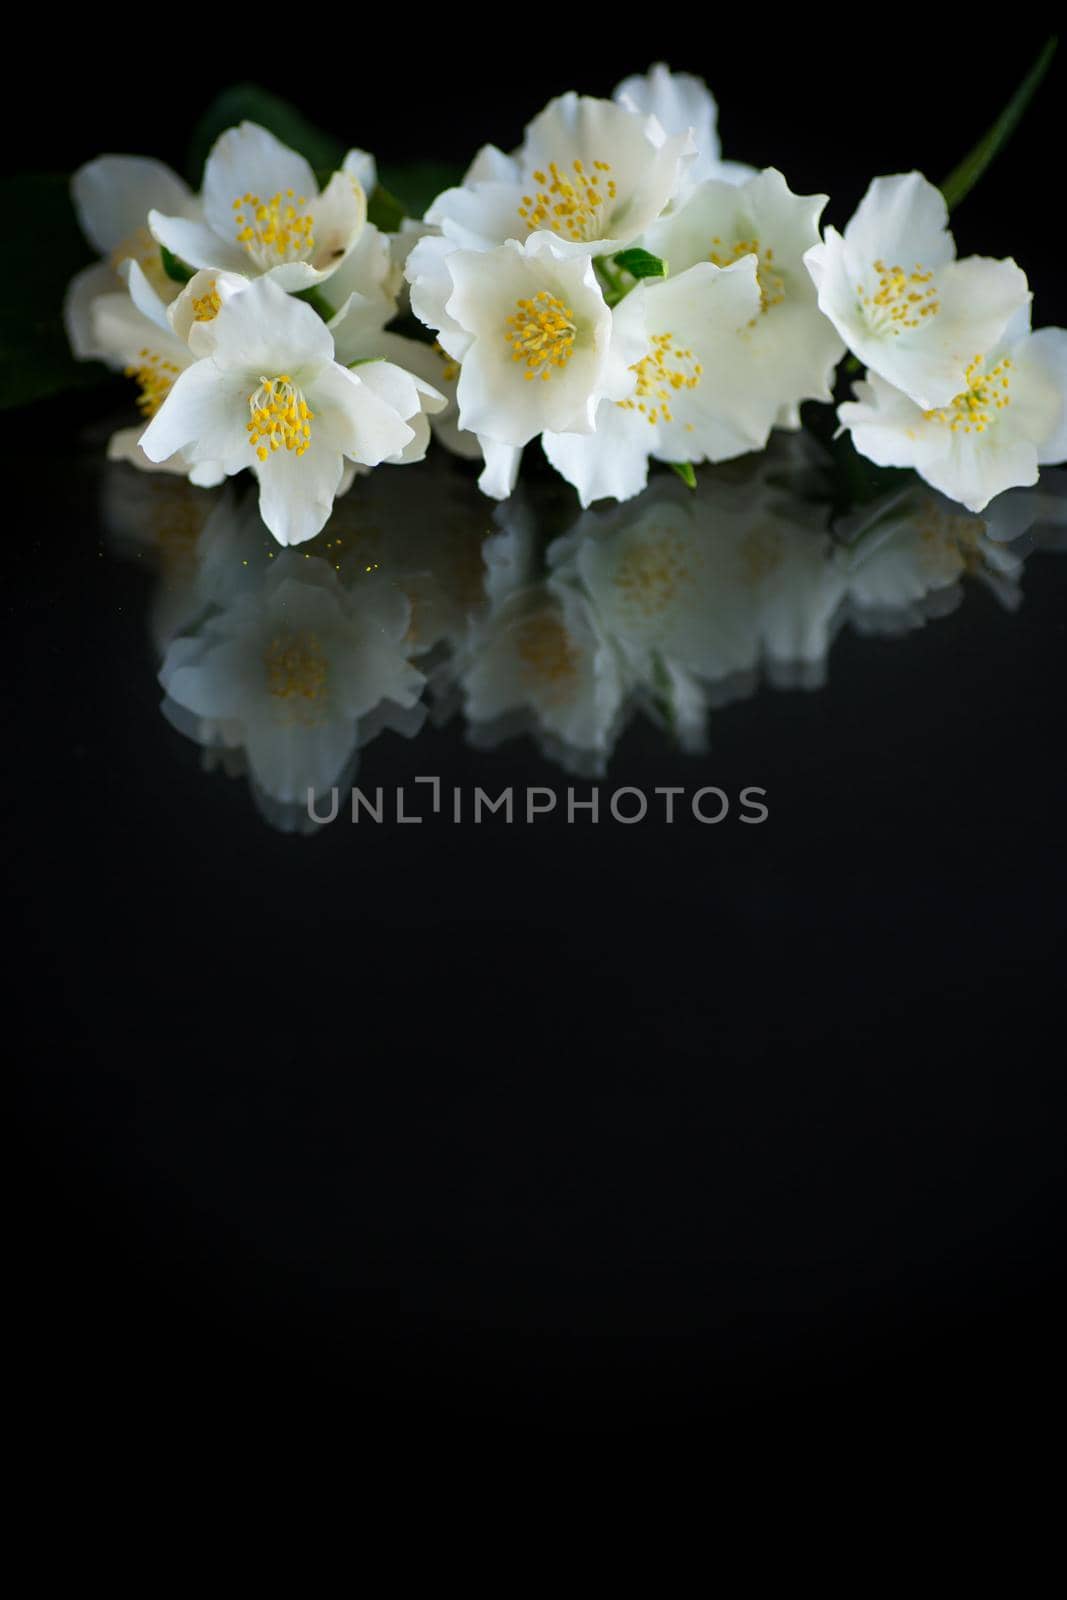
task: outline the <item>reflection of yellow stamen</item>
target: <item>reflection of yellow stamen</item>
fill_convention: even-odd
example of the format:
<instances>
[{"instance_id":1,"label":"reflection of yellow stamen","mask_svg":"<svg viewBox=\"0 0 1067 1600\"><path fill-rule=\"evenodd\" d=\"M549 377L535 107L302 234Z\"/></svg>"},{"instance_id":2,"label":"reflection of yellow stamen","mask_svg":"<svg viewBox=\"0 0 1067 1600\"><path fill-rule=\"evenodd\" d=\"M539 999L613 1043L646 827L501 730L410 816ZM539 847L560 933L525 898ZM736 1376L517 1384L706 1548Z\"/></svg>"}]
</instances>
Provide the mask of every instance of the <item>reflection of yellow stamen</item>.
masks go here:
<instances>
[{"instance_id":1,"label":"reflection of yellow stamen","mask_svg":"<svg viewBox=\"0 0 1067 1600\"><path fill-rule=\"evenodd\" d=\"M283 703L294 720L308 725L320 719L318 705L325 693L329 676L328 665L317 636L313 633L286 633L273 637L264 652L264 663L267 691L274 700Z\"/></svg>"}]
</instances>

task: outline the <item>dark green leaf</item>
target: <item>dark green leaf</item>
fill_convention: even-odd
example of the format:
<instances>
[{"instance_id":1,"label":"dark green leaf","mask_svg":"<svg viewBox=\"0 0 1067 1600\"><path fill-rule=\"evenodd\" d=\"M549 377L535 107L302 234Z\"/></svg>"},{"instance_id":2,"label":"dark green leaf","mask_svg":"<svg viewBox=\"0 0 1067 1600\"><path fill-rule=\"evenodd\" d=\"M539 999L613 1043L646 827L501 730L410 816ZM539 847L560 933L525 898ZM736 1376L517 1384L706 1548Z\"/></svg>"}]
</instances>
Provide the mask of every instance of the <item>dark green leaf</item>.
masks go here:
<instances>
[{"instance_id":1,"label":"dark green leaf","mask_svg":"<svg viewBox=\"0 0 1067 1600\"><path fill-rule=\"evenodd\" d=\"M70 203L68 179L59 174L13 176L0 182L0 216L17 220L18 236L3 240L4 291L0 301L0 407L9 408L70 389L96 385L109 374L99 362L77 362L70 352L60 312L70 278L93 260L93 253L82 237Z\"/></svg>"},{"instance_id":2,"label":"dark green leaf","mask_svg":"<svg viewBox=\"0 0 1067 1600\"><path fill-rule=\"evenodd\" d=\"M398 166L387 166L378 175L391 200L400 205L405 215L421 219L433 200L443 191L459 184L463 176L462 169L451 164L434 161L425 161Z\"/></svg>"},{"instance_id":3,"label":"dark green leaf","mask_svg":"<svg viewBox=\"0 0 1067 1600\"><path fill-rule=\"evenodd\" d=\"M332 306L318 287L313 286L297 293L295 297L300 299L309 304L324 321L329 322L335 313Z\"/></svg>"},{"instance_id":4,"label":"dark green leaf","mask_svg":"<svg viewBox=\"0 0 1067 1600\"><path fill-rule=\"evenodd\" d=\"M696 474L692 463L686 462L672 462L668 463L671 468L691 490L695 490L697 485Z\"/></svg>"},{"instance_id":5,"label":"dark green leaf","mask_svg":"<svg viewBox=\"0 0 1067 1600\"><path fill-rule=\"evenodd\" d=\"M1058 40L1054 35L1047 42L1028 73L996 120L965 158L940 185L950 211L965 198L1013 132L1040 84L1056 51Z\"/></svg>"},{"instance_id":6,"label":"dark green leaf","mask_svg":"<svg viewBox=\"0 0 1067 1600\"><path fill-rule=\"evenodd\" d=\"M195 270L182 261L165 247L161 245L160 249L163 268L169 278L180 284L186 284L195 274Z\"/></svg>"},{"instance_id":7,"label":"dark green leaf","mask_svg":"<svg viewBox=\"0 0 1067 1600\"><path fill-rule=\"evenodd\" d=\"M316 171L333 172L340 164L346 150L341 142L312 124L291 104L266 90L252 84L239 84L225 90L214 100L196 126L190 146L188 169L195 184L199 186L204 164L212 146L223 132L245 120L254 122L266 128L285 144L302 155Z\"/></svg>"},{"instance_id":8,"label":"dark green leaf","mask_svg":"<svg viewBox=\"0 0 1067 1600\"><path fill-rule=\"evenodd\" d=\"M368 199L367 219L383 232L388 233L398 232L406 214L404 205L384 186L378 184Z\"/></svg>"},{"instance_id":9,"label":"dark green leaf","mask_svg":"<svg viewBox=\"0 0 1067 1600\"><path fill-rule=\"evenodd\" d=\"M617 265L637 279L666 276L666 266L663 260L641 248L630 248L615 254L614 259Z\"/></svg>"}]
</instances>

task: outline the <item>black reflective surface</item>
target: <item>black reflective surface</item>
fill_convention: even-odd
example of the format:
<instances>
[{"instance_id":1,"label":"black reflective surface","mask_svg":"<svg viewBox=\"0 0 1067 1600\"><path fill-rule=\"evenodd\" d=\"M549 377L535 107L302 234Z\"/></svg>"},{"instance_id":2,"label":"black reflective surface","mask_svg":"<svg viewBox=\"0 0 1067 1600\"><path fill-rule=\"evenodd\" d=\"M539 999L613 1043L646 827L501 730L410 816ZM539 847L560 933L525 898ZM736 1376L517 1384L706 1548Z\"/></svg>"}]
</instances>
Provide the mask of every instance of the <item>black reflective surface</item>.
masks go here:
<instances>
[{"instance_id":1,"label":"black reflective surface","mask_svg":"<svg viewBox=\"0 0 1067 1600\"><path fill-rule=\"evenodd\" d=\"M665 473L641 502L582 515L557 485L532 473L520 499L497 510L447 456L358 482L323 541L287 555L270 544L239 484L213 495L101 462L107 416L85 429L59 407L22 431L23 459L50 509L8 552L24 667L6 708L19 758L6 860L21 953L22 1077L31 1168L34 1355L64 1407L195 1404L216 1393L253 1405L260 1387L318 1404L357 1402L369 1428L440 1416L548 1427L689 1425L712 1413L900 1407L932 1393L960 1410L992 1361L1012 1364L995 1404L1048 1371L1062 1247L1062 1053L1057 1043L1063 899L1061 711L1064 498L1057 474L977 520L914 488L843 507L819 447L791 440L764 459L706 474L695 496ZM299 793L326 668L255 613L280 588L371 618L425 682L416 712L364 711L342 761L338 820L309 829ZM239 737L196 726L156 681L161 659L233 636L234 611L251 624L272 705L289 709L278 754L260 727L258 776ZM616 659L593 753L544 723L572 678L560 607ZM515 792L515 818L470 813L475 788ZM615 821L609 797L624 785L649 797L643 821ZM691 795L713 785L731 801L720 824L697 821ZM346 808L352 784L385 797L381 823ZM499 684L550 687L548 699L509 709ZM745 823L739 795L758 786L768 818ZM525 795L535 785L556 807L525 821ZM656 789L682 790L672 824ZM422 823L396 820L395 788ZM567 814L567 791L602 808Z\"/></svg>"}]
</instances>

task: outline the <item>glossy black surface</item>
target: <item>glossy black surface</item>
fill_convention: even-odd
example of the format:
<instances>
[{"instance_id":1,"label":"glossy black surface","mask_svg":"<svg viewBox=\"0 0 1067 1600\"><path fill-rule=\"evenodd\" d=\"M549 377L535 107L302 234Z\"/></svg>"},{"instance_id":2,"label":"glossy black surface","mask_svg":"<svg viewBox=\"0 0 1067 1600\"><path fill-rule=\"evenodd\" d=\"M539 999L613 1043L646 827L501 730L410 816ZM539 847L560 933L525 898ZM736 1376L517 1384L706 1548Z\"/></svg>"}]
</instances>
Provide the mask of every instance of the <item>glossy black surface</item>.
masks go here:
<instances>
[{"instance_id":1,"label":"glossy black surface","mask_svg":"<svg viewBox=\"0 0 1067 1600\"><path fill-rule=\"evenodd\" d=\"M408 741L386 731L363 751L359 782L403 785L428 772L464 789L580 785L765 787L767 824L511 825L329 826L306 838L264 821L244 778L203 771L201 748L162 717L153 629L160 597L150 552L107 525L103 447L117 396L41 405L5 421L7 450L27 495L5 538L6 604L17 669L3 706L12 816L4 838L24 1181L17 1224L21 1384L44 1438L87 1427L223 1425L237 1415L358 1420L361 1439L402 1440L441 1421L458 1429L696 1427L727 1416L773 1431L794 1421L988 1432L1047 1415L1060 1361L1063 1236L1063 677L1067 560L1048 547L1027 556L1014 611L976 575L963 578L956 607L891 637L845 625L834 636L823 688L759 691L712 711L706 754L687 754L643 713L622 731L604 779L573 778L526 739L473 749L460 711ZM781 164L797 190L827 188L839 226L875 171L949 169L1026 67L1034 41L1016 42L966 118L952 86L992 72L983 48L916 51L903 104L897 60L865 61L862 92L822 33L798 87L796 39L761 55L760 91L717 39L666 54L707 74L720 97L726 154ZM665 50L654 41L609 63L599 42L584 70L537 66L521 105L507 75L434 118L441 67L432 50L411 69L425 115L406 119L366 91L366 130L355 129L343 62L321 64L339 112L318 119L369 146L462 159L486 136L507 144L544 97L574 80L599 92ZM1064 322L1058 250L1034 191L1053 144L1054 92L956 220L961 252L1015 253L1030 273L1042 322ZM101 76L87 99L81 56L70 53L70 124L48 132L39 165L70 166L110 146L182 155L176 120L128 139L129 85ZM426 472L486 524L494 521L464 470L443 459ZM158 65L165 103L210 97L178 56ZM532 483L563 520L561 490Z\"/></svg>"}]
</instances>

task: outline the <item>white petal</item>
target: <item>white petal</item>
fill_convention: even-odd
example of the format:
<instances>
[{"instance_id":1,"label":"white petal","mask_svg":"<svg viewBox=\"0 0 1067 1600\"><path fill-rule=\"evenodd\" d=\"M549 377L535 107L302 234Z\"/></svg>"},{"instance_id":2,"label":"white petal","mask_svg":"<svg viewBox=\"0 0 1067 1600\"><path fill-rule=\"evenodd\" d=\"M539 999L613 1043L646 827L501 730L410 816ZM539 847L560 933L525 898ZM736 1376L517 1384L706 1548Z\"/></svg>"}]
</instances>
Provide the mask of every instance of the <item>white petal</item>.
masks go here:
<instances>
[{"instance_id":1,"label":"white petal","mask_svg":"<svg viewBox=\"0 0 1067 1600\"><path fill-rule=\"evenodd\" d=\"M845 243L868 261L902 262L909 269L914 262L921 262L924 268L933 269L946 264L955 257L955 246L948 228L948 210L943 194L919 172L875 178L845 230Z\"/></svg>"},{"instance_id":2,"label":"white petal","mask_svg":"<svg viewBox=\"0 0 1067 1600\"><path fill-rule=\"evenodd\" d=\"M264 522L282 545L296 545L314 537L326 525L342 476L342 456L328 430L319 426L316 418L309 447L299 457L295 450L279 449L270 453L265 461L253 463L260 486L259 508Z\"/></svg>"},{"instance_id":3,"label":"white petal","mask_svg":"<svg viewBox=\"0 0 1067 1600\"><path fill-rule=\"evenodd\" d=\"M597 410L595 431L590 434L543 434L542 443L547 459L563 477L576 488L582 506L586 507L596 500L609 497L620 501L630 499L645 488L648 475L648 451L656 436L644 416L609 400L603 400Z\"/></svg>"},{"instance_id":4,"label":"white petal","mask_svg":"<svg viewBox=\"0 0 1067 1600\"><path fill-rule=\"evenodd\" d=\"M221 369L238 369L266 376L276 376L283 372L306 375L333 361L333 339L327 326L309 305L287 294L267 277L260 277L225 301L212 322L214 359Z\"/></svg>"},{"instance_id":5,"label":"white petal","mask_svg":"<svg viewBox=\"0 0 1067 1600\"><path fill-rule=\"evenodd\" d=\"M233 378L222 375L210 359L196 362L179 375L159 410L141 437L141 447L150 460L161 462L183 449L192 460L212 459L225 463L227 472L239 470L240 466L251 463L247 429L248 409L244 386Z\"/></svg>"},{"instance_id":6,"label":"white petal","mask_svg":"<svg viewBox=\"0 0 1067 1600\"><path fill-rule=\"evenodd\" d=\"M241 272L247 269L247 256L237 243L223 238L205 223L151 210L149 214L148 224L153 237L179 259L194 268L216 267Z\"/></svg>"},{"instance_id":7,"label":"white petal","mask_svg":"<svg viewBox=\"0 0 1067 1600\"><path fill-rule=\"evenodd\" d=\"M414 431L394 407L381 397L370 383L364 382L358 373L333 364L321 370L309 395L309 400L316 416L311 437L325 425L338 449L352 459L364 465L373 466L400 455L411 442Z\"/></svg>"},{"instance_id":8,"label":"white petal","mask_svg":"<svg viewBox=\"0 0 1067 1600\"><path fill-rule=\"evenodd\" d=\"M80 360L99 358L104 355L92 332L92 307L101 295L118 293L121 282L111 267L106 262L97 262L85 268L71 280L66 292L63 308L64 325L73 354Z\"/></svg>"},{"instance_id":9,"label":"white petal","mask_svg":"<svg viewBox=\"0 0 1067 1600\"><path fill-rule=\"evenodd\" d=\"M83 232L99 253L106 257L132 233L146 225L149 211L153 209L180 215L191 202L190 190L167 165L153 159L130 156L102 156L81 167L71 179L72 200Z\"/></svg>"},{"instance_id":10,"label":"white petal","mask_svg":"<svg viewBox=\"0 0 1067 1600\"><path fill-rule=\"evenodd\" d=\"M485 466L479 478L479 486L483 493L498 500L508 499L513 490L517 479L522 457L522 448L500 444L487 438L480 441Z\"/></svg>"},{"instance_id":11,"label":"white petal","mask_svg":"<svg viewBox=\"0 0 1067 1600\"><path fill-rule=\"evenodd\" d=\"M266 202L292 188L295 196L310 200L319 192L311 167L304 158L284 145L266 129L246 121L222 134L213 146L205 165L203 195L205 220L225 241L235 239L236 233L234 200L242 201L247 192ZM197 265L228 264L198 261Z\"/></svg>"}]
</instances>

